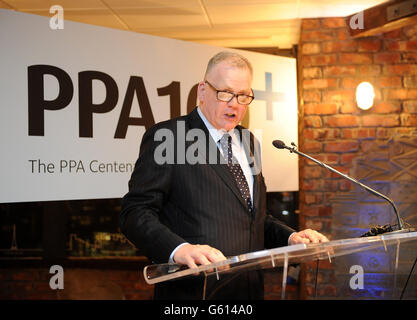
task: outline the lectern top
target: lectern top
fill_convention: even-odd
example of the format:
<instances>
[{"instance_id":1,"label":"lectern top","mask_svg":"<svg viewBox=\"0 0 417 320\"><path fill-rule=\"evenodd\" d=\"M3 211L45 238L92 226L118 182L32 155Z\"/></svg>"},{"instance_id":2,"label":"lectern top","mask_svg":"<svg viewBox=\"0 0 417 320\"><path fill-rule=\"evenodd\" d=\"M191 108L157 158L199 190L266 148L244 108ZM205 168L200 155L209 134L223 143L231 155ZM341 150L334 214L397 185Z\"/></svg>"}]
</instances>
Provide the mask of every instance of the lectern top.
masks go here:
<instances>
[{"instance_id":1,"label":"lectern top","mask_svg":"<svg viewBox=\"0 0 417 320\"><path fill-rule=\"evenodd\" d=\"M206 276L216 274L217 278L220 273L231 272L253 269L261 269L282 266L286 264L298 263L325 259L373 249L381 246L385 247L394 244L398 244L409 241L417 240L417 232L394 232L376 236L361 238L351 238L331 241L323 243L311 244L300 244L253 252L235 256L229 257L225 260L195 268L188 268L187 266L175 264L155 264L144 267L144 275L145 279L148 284L153 284L169 280L202 274Z\"/></svg>"}]
</instances>

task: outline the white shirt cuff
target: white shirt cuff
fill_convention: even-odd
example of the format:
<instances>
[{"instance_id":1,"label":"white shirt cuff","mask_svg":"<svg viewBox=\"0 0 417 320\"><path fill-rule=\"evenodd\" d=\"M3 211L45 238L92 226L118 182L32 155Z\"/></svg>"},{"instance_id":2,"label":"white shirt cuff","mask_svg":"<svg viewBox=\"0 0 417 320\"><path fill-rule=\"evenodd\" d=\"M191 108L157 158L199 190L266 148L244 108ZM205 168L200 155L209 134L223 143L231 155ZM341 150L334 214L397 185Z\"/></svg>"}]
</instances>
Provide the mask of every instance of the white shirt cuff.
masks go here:
<instances>
[{"instance_id":1,"label":"white shirt cuff","mask_svg":"<svg viewBox=\"0 0 417 320\"><path fill-rule=\"evenodd\" d=\"M172 252L169 258L168 263L175 263L174 259L173 259L176 252L180 247L186 244L189 244L186 242L184 243L183 243L177 246Z\"/></svg>"},{"instance_id":2,"label":"white shirt cuff","mask_svg":"<svg viewBox=\"0 0 417 320\"><path fill-rule=\"evenodd\" d=\"M292 232L294 233L291 233L288 239L288 245L292 245L290 243L290 238L292 235L293 234L297 232Z\"/></svg>"}]
</instances>

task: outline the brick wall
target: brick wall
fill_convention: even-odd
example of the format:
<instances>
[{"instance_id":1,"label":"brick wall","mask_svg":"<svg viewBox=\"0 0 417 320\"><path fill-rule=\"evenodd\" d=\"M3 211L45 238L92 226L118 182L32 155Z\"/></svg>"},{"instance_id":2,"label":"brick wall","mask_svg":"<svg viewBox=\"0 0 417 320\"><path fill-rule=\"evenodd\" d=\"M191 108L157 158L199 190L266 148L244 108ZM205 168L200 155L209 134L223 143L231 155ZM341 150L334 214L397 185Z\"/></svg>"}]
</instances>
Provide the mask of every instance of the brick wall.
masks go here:
<instances>
[{"instance_id":1,"label":"brick wall","mask_svg":"<svg viewBox=\"0 0 417 320\"><path fill-rule=\"evenodd\" d=\"M299 48L299 73L300 111L299 144L300 150L330 165L343 173L349 173L355 158L367 151L376 142L386 141L396 134L410 134L417 129L417 26L407 27L373 37L354 39L350 37L348 28L343 18L326 18L324 19L307 19L302 21ZM300 159L300 227L315 229L331 236L332 207L329 201L335 194L348 191L353 187L349 182L307 160ZM366 111L358 109L354 100L356 86L364 80L373 83L376 93L374 107ZM331 265L327 264L318 280L319 297L334 297L336 293L335 283ZM305 264L302 270L301 297L308 298L313 296L316 264Z\"/></svg>"},{"instance_id":2,"label":"brick wall","mask_svg":"<svg viewBox=\"0 0 417 320\"><path fill-rule=\"evenodd\" d=\"M64 290L52 290L48 284L52 276L47 267L40 267L27 268L21 267L19 268L4 268L0 269L0 300L60 300L58 299L71 300L148 300L153 299L153 285L148 285L144 280L140 268L129 270L124 269L92 268L64 268ZM270 300L277 300L281 299L282 272L279 269L265 270L265 299ZM285 298L293 300L298 298L298 285L288 283L285 294Z\"/></svg>"},{"instance_id":3,"label":"brick wall","mask_svg":"<svg viewBox=\"0 0 417 320\"><path fill-rule=\"evenodd\" d=\"M137 270L126 270L79 268L64 268L64 290L58 289L52 290L49 285L49 281L53 275L49 273L49 268L23 268L4 268L0 269L0 300L55 300L59 299L82 300L133 300L152 299L153 295L153 286L146 284L141 273Z\"/></svg>"}]
</instances>

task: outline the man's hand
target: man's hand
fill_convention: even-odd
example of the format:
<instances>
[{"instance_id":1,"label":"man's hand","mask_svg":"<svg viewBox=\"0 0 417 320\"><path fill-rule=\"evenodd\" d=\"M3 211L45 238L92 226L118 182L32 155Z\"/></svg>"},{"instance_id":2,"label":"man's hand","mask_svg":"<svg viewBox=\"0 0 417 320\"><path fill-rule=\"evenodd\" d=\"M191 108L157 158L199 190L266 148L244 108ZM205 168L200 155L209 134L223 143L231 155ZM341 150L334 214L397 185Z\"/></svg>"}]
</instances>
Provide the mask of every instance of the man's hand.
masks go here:
<instances>
[{"instance_id":1,"label":"man's hand","mask_svg":"<svg viewBox=\"0 0 417 320\"><path fill-rule=\"evenodd\" d=\"M207 265L219 261L226 260L226 258L221 251L207 245L199 245L183 244L175 253L173 260L178 264L184 264L191 268L196 268L200 265Z\"/></svg>"},{"instance_id":2,"label":"man's hand","mask_svg":"<svg viewBox=\"0 0 417 320\"><path fill-rule=\"evenodd\" d=\"M298 232L293 233L289 238L289 244L291 245L305 243L303 244L314 243L327 242L329 241L327 237L326 237L322 234L314 230L310 229L305 229L305 230Z\"/></svg>"}]
</instances>

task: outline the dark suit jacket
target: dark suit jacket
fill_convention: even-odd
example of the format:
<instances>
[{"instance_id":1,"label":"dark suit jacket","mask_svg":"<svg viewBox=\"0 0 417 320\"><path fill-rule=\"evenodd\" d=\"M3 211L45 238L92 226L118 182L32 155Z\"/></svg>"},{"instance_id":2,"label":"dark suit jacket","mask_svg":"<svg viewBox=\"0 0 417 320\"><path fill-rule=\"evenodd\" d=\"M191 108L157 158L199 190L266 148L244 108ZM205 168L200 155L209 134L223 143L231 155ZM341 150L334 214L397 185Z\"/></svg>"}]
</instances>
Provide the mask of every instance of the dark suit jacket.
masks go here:
<instances>
[{"instance_id":1,"label":"dark suit jacket","mask_svg":"<svg viewBox=\"0 0 417 320\"><path fill-rule=\"evenodd\" d=\"M194 244L207 244L222 251L225 256L233 256L264 249L287 245L289 235L294 231L266 213L266 187L261 173L254 176L253 200L254 209L251 215L241 196L234 180L225 164L210 164L208 150L214 151L220 157L219 150L195 108L190 114L157 124L148 130L143 137L137 162L129 184L129 191L123 199L120 220L121 231L134 244L154 263L167 263L171 253L180 244L186 242ZM263 280L262 273L254 271L220 277L220 281L211 279L206 283L207 291L206 298L215 299L263 299ZM201 129L205 134L207 151L198 153L205 164L157 164L153 155L162 141L155 141L155 133L172 132L175 139L173 147L174 159L181 162L182 153L179 149L184 142L184 133L188 133L192 129ZM184 280L170 281L155 285L155 299L201 299L204 282L202 278L194 277ZM243 141L245 147L257 150L255 140L251 134L250 141ZM185 141L185 149L192 145L195 141Z\"/></svg>"}]
</instances>

